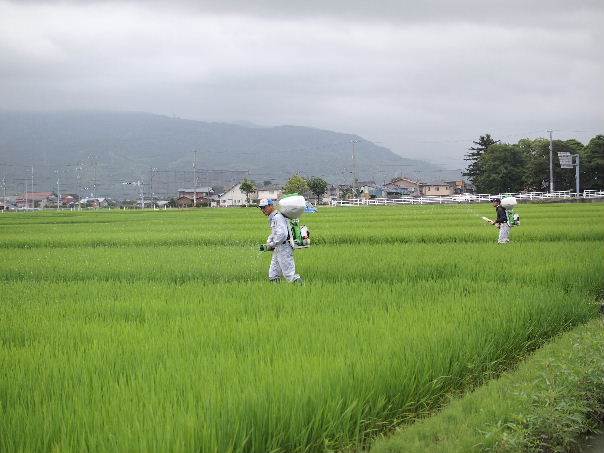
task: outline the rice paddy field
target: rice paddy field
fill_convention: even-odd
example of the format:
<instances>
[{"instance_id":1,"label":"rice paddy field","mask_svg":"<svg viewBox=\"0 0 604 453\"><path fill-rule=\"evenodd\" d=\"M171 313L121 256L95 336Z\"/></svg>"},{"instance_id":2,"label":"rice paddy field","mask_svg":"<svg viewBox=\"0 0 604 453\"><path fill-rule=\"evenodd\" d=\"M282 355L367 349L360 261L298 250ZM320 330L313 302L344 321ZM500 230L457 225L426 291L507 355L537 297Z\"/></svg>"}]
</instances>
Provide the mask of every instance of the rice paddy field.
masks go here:
<instances>
[{"instance_id":1,"label":"rice paddy field","mask_svg":"<svg viewBox=\"0 0 604 453\"><path fill-rule=\"evenodd\" d=\"M604 204L519 205L523 225L512 229L510 245L496 245L497 230L479 218L494 216L491 205L324 208L303 218L313 233L313 247L296 252L297 269L305 279L304 286L267 283L270 254L256 251L269 233L266 218L256 209L199 209L195 210L2 213L0 219L0 452L312 452L369 448L373 437L436 409L449 395L462 393L518 363L524 355L557 334L596 316L604 284Z\"/></svg>"}]
</instances>

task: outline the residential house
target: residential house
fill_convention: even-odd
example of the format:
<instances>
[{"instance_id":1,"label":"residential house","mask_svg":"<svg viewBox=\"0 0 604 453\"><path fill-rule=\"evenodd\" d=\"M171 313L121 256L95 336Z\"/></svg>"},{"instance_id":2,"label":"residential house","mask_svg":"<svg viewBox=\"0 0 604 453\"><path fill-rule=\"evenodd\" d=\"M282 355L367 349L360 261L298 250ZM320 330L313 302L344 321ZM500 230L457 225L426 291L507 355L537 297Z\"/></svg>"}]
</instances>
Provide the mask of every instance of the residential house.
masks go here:
<instances>
[{"instance_id":1,"label":"residential house","mask_svg":"<svg viewBox=\"0 0 604 453\"><path fill-rule=\"evenodd\" d=\"M222 207L241 206L245 206L247 202L247 196L241 189L241 183L238 183L229 188L228 190L219 196L219 206ZM250 193L250 198L255 194Z\"/></svg>"},{"instance_id":2,"label":"residential house","mask_svg":"<svg viewBox=\"0 0 604 453\"><path fill-rule=\"evenodd\" d=\"M101 197L90 197L88 198L82 198L79 202L83 207L98 208L103 208L108 206L109 205L108 200L107 198Z\"/></svg>"},{"instance_id":3,"label":"residential house","mask_svg":"<svg viewBox=\"0 0 604 453\"><path fill-rule=\"evenodd\" d=\"M277 186L265 186L261 188L258 188L253 199L258 200L265 198L269 199L273 199L275 200L280 198L282 194L281 188ZM252 198L252 194L250 194L250 198Z\"/></svg>"},{"instance_id":4,"label":"residential house","mask_svg":"<svg viewBox=\"0 0 604 453\"><path fill-rule=\"evenodd\" d=\"M184 196L179 196L176 200L176 206L179 208L188 208L193 207L193 205L194 201L192 197L186 196L182 195Z\"/></svg>"},{"instance_id":5,"label":"residential house","mask_svg":"<svg viewBox=\"0 0 604 453\"><path fill-rule=\"evenodd\" d=\"M386 191L387 193L389 189L393 189L393 192L397 192L401 193L405 195L412 195L417 196L421 195L421 187L422 183L405 177L398 177L393 179L385 185ZM404 189L401 191L397 189Z\"/></svg>"},{"instance_id":6,"label":"residential house","mask_svg":"<svg viewBox=\"0 0 604 453\"><path fill-rule=\"evenodd\" d=\"M26 192L16 198L16 203L18 207L43 208L47 206L48 204L56 202L56 196L51 192Z\"/></svg>"},{"instance_id":7,"label":"residential house","mask_svg":"<svg viewBox=\"0 0 604 453\"><path fill-rule=\"evenodd\" d=\"M62 206L71 207L76 206L80 199L79 195L75 194L65 194L61 196L61 204Z\"/></svg>"},{"instance_id":8,"label":"residential house","mask_svg":"<svg viewBox=\"0 0 604 453\"><path fill-rule=\"evenodd\" d=\"M197 198L203 198L208 197L215 192L212 187L206 186L204 187L199 187L195 189L178 189L178 197L184 196L189 196L192 200L194 196Z\"/></svg>"},{"instance_id":9,"label":"residential house","mask_svg":"<svg viewBox=\"0 0 604 453\"><path fill-rule=\"evenodd\" d=\"M9 196L5 197L0 197L0 211L14 210L15 208L16 198L18 197L12 196Z\"/></svg>"},{"instance_id":10,"label":"residential house","mask_svg":"<svg viewBox=\"0 0 604 453\"><path fill-rule=\"evenodd\" d=\"M472 191L472 189L471 185L466 182L465 180L461 179L462 180L446 181L445 182L445 183L451 186L453 191L453 194L460 194L467 193Z\"/></svg>"},{"instance_id":11,"label":"residential house","mask_svg":"<svg viewBox=\"0 0 604 453\"><path fill-rule=\"evenodd\" d=\"M197 206L204 204L205 205L209 204L211 196L214 195L214 191L212 187L207 186L205 187L199 187L195 189L178 189L178 200L182 197L187 197L196 202Z\"/></svg>"},{"instance_id":12,"label":"residential house","mask_svg":"<svg viewBox=\"0 0 604 453\"><path fill-rule=\"evenodd\" d=\"M381 197L383 194L383 189L374 182L376 181L360 181L357 183L360 190L360 198L368 199L373 198Z\"/></svg>"},{"instance_id":13,"label":"residential house","mask_svg":"<svg viewBox=\"0 0 604 453\"><path fill-rule=\"evenodd\" d=\"M383 196L386 198L393 198L391 199L401 198L404 196L411 196L412 192L408 188L400 187L393 185L386 184L382 190Z\"/></svg>"},{"instance_id":14,"label":"residential house","mask_svg":"<svg viewBox=\"0 0 604 453\"><path fill-rule=\"evenodd\" d=\"M446 183L433 183L429 184L421 184L421 191L422 195L427 196L449 196L454 194L454 188L450 184Z\"/></svg>"},{"instance_id":15,"label":"residential house","mask_svg":"<svg viewBox=\"0 0 604 453\"><path fill-rule=\"evenodd\" d=\"M209 198L209 206L212 207L219 207L220 205L220 194L218 193L213 193Z\"/></svg>"}]
</instances>

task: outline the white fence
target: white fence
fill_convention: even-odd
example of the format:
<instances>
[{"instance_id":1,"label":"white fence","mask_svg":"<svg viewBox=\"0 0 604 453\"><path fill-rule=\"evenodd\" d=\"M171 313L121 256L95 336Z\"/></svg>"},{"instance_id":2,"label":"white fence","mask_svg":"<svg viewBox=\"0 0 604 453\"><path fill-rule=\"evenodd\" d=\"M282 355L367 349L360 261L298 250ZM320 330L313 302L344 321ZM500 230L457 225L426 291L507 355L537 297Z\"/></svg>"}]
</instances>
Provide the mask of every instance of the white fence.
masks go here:
<instances>
[{"instance_id":1,"label":"white fence","mask_svg":"<svg viewBox=\"0 0 604 453\"><path fill-rule=\"evenodd\" d=\"M503 198L509 196L513 196L520 200L560 200L577 198L584 199L604 199L604 191L588 190L578 194L570 191L546 192L535 192L514 194L512 193L506 193L494 195L488 194L464 194L441 197L430 196L418 197L405 196L395 199L384 198L335 200L330 201L332 206L360 206L375 205L442 204L471 203L489 202L494 198Z\"/></svg>"}]
</instances>

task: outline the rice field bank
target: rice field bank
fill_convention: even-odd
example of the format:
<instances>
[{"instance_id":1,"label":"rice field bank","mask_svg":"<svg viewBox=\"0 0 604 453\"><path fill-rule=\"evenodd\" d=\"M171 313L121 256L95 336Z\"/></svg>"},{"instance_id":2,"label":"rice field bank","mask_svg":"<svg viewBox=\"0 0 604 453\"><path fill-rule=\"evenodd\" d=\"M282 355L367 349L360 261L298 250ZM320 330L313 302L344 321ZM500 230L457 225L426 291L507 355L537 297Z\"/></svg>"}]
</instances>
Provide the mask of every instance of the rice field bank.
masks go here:
<instances>
[{"instance_id":1,"label":"rice field bank","mask_svg":"<svg viewBox=\"0 0 604 453\"><path fill-rule=\"evenodd\" d=\"M557 334L597 316L604 278L604 204L518 205L522 226L512 228L511 244L497 244L497 230L480 218L494 216L491 205L324 208L301 219L311 228L312 247L296 251L297 270L305 279L304 285L271 284L266 280L271 254L258 252L269 233L266 218L255 208L146 211L0 213L0 452L309 452L366 448L375 436L436 409L448 395L463 393L521 361L523 356Z\"/></svg>"}]
</instances>

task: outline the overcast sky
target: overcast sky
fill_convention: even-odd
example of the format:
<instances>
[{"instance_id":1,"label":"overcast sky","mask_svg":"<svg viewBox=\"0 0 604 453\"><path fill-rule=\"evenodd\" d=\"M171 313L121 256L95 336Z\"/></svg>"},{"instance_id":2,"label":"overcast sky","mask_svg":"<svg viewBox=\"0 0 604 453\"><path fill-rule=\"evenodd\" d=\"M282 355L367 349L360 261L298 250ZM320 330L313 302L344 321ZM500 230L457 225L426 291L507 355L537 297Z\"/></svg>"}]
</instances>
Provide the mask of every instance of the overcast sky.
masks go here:
<instances>
[{"instance_id":1,"label":"overcast sky","mask_svg":"<svg viewBox=\"0 0 604 453\"><path fill-rule=\"evenodd\" d=\"M0 1L0 108L24 110L100 110L143 111L209 121L248 121L262 125L295 124L358 134L407 157L420 157L452 168L461 166L463 155L473 139L486 132L512 143L523 137L545 136L550 128L558 138L577 137L582 140L604 131L604 1L532 0L487 1L483 0L435 1L304 0L124 1Z\"/></svg>"}]
</instances>

